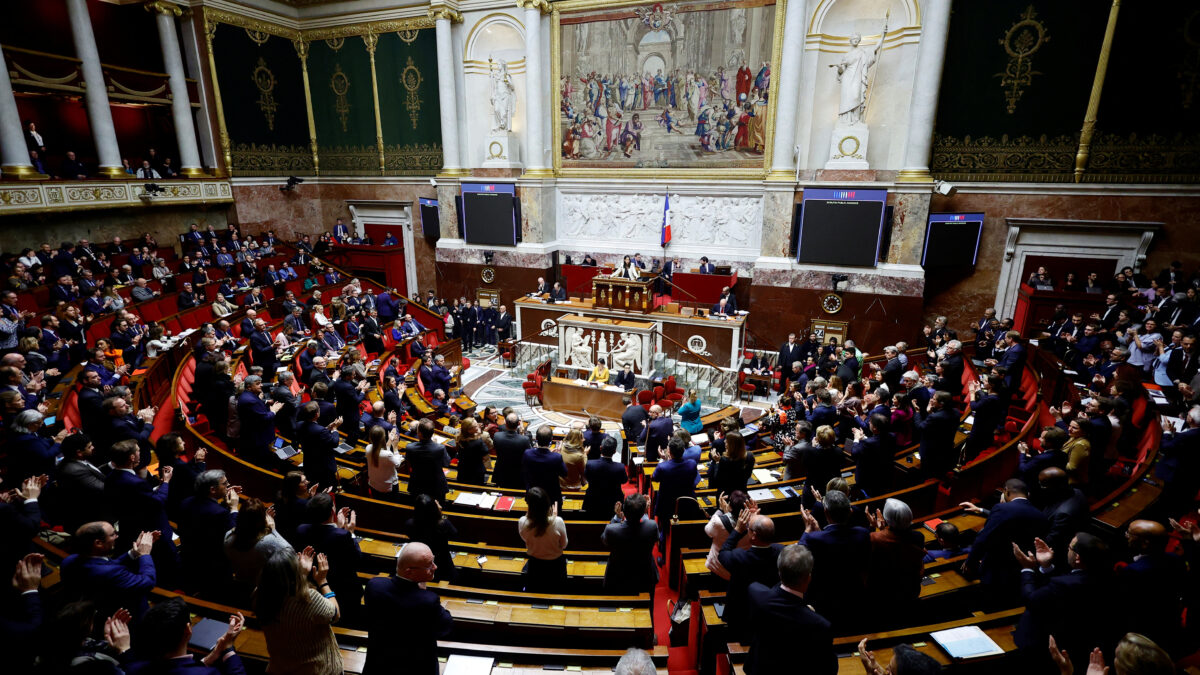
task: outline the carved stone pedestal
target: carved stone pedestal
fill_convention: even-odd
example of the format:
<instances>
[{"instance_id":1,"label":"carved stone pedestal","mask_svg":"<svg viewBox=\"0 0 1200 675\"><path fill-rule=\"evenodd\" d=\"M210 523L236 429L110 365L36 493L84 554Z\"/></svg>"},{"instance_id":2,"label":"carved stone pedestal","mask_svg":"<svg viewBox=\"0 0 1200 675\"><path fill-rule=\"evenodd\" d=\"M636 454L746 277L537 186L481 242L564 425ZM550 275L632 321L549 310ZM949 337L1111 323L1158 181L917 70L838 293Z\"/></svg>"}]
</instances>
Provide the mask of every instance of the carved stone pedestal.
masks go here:
<instances>
[{"instance_id":1,"label":"carved stone pedestal","mask_svg":"<svg viewBox=\"0 0 1200 675\"><path fill-rule=\"evenodd\" d=\"M835 124L831 137L830 158L825 165L824 169L855 170L869 169L869 164L866 160L869 131L867 124L861 123L846 125L839 123Z\"/></svg>"},{"instance_id":2,"label":"carved stone pedestal","mask_svg":"<svg viewBox=\"0 0 1200 675\"><path fill-rule=\"evenodd\" d=\"M510 132L495 132L488 136L485 148L485 159L482 164L483 167L492 168L521 168L522 164L519 160L519 149L520 145L515 135Z\"/></svg>"}]
</instances>

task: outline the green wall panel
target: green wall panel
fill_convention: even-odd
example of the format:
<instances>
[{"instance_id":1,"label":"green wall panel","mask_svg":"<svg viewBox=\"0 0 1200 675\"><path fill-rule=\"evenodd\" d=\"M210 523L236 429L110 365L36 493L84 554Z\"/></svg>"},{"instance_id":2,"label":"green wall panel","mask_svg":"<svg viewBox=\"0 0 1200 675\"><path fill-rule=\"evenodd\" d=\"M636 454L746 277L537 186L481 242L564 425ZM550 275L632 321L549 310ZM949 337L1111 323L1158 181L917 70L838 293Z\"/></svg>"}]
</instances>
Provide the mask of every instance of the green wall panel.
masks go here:
<instances>
[{"instance_id":1,"label":"green wall panel","mask_svg":"<svg viewBox=\"0 0 1200 675\"><path fill-rule=\"evenodd\" d=\"M320 170L323 175L380 175L369 52L361 35L327 40L311 41L308 63L309 80L316 130Z\"/></svg>"},{"instance_id":2,"label":"green wall panel","mask_svg":"<svg viewBox=\"0 0 1200 675\"><path fill-rule=\"evenodd\" d=\"M435 29L423 29L412 31L380 33L376 55L376 63L385 154L386 173L390 175L433 174L441 169L442 158Z\"/></svg>"},{"instance_id":3,"label":"green wall panel","mask_svg":"<svg viewBox=\"0 0 1200 675\"><path fill-rule=\"evenodd\" d=\"M227 24L219 24L213 37L213 51L227 132L230 139L232 170L235 175L312 175L313 165L307 124L306 109L300 61L291 40Z\"/></svg>"}]
</instances>

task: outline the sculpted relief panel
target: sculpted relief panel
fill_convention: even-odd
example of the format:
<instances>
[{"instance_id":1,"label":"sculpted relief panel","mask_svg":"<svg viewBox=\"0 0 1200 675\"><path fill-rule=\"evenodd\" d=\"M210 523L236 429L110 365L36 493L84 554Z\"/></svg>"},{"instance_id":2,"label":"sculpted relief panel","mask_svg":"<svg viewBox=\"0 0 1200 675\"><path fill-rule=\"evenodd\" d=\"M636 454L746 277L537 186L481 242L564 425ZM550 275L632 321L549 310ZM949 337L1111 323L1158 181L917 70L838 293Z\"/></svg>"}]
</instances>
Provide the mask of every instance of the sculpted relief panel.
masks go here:
<instances>
[{"instance_id":1,"label":"sculpted relief panel","mask_svg":"<svg viewBox=\"0 0 1200 675\"><path fill-rule=\"evenodd\" d=\"M560 243L594 243L604 247L622 250L648 250L660 246L665 197L661 194L594 194L560 193L558 208L558 236ZM762 219L762 197L733 197L671 194L668 220L672 231L671 252L709 254L718 249L724 257L759 256Z\"/></svg>"}]
</instances>

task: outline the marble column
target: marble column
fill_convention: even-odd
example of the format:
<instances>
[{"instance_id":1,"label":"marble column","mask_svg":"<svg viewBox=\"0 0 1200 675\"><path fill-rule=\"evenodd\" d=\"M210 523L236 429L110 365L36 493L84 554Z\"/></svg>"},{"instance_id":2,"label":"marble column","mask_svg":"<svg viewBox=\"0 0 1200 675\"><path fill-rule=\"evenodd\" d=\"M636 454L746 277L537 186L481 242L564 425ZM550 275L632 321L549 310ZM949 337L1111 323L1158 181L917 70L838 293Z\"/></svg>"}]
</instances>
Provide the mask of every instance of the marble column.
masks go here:
<instances>
[{"instance_id":1,"label":"marble column","mask_svg":"<svg viewBox=\"0 0 1200 675\"><path fill-rule=\"evenodd\" d=\"M885 258L886 262L896 264L919 265L924 247L927 219L929 214L932 194L929 190L914 186L908 186L916 192L897 192L894 197L890 244Z\"/></svg>"},{"instance_id":2,"label":"marble column","mask_svg":"<svg viewBox=\"0 0 1200 675\"><path fill-rule=\"evenodd\" d=\"M546 94L543 79L542 24L542 14L549 11L549 3L545 0L517 0L517 6L524 8L525 28L525 57L526 95L525 118L526 150L524 175L528 177L540 177L552 175L552 171L546 166Z\"/></svg>"},{"instance_id":3,"label":"marble column","mask_svg":"<svg viewBox=\"0 0 1200 675\"><path fill-rule=\"evenodd\" d=\"M460 176L469 175L469 171L463 168L459 144L459 130L456 106L455 75L456 69L454 63L451 24L462 21L462 14L447 5L435 4L429 8L429 15L435 19L439 81L439 99L443 157L443 175L452 176Z\"/></svg>"},{"instance_id":4,"label":"marble column","mask_svg":"<svg viewBox=\"0 0 1200 675\"><path fill-rule=\"evenodd\" d=\"M99 161L98 173L109 178L127 177L122 162L106 90L106 86L86 0L66 0L76 54L80 61L86 87L86 103L89 121Z\"/></svg>"},{"instance_id":5,"label":"marble column","mask_svg":"<svg viewBox=\"0 0 1200 675\"><path fill-rule=\"evenodd\" d=\"M807 0L787 0L784 21L783 43L780 64L772 64L772 78L778 78L771 93L775 100L774 138L770 170L766 180L795 181L796 161L794 155L802 57L807 29Z\"/></svg>"},{"instance_id":6,"label":"marble column","mask_svg":"<svg viewBox=\"0 0 1200 675\"><path fill-rule=\"evenodd\" d=\"M14 96L8 68L3 52L0 49L0 175L5 179L42 179L47 177L35 171L31 164L24 132Z\"/></svg>"},{"instance_id":7,"label":"marble column","mask_svg":"<svg viewBox=\"0 0 1200 675\"><path fill-rule=\"evenodd\" d=\"M188 89L185 77L184 67L174 19L182 15L180 6L160 1L156 1L145 6L147 10L155 12L157 25L172 101L172 114L179 154L179 174L188 177L198 177L203 175Z\"/></svg>"},{"instance_id":8,"label":"marble column","mask_svg":"<svg viewBox=\"0 0 1200 675\"><path fill-rule=\"evenodd\" d=\"M897 177L897 182L931 183L930 166L933 133L946 49L952 0L928 0L921 5L922 29L911 98L908 131L903 166Z\"/></svg>"}]
</instances>

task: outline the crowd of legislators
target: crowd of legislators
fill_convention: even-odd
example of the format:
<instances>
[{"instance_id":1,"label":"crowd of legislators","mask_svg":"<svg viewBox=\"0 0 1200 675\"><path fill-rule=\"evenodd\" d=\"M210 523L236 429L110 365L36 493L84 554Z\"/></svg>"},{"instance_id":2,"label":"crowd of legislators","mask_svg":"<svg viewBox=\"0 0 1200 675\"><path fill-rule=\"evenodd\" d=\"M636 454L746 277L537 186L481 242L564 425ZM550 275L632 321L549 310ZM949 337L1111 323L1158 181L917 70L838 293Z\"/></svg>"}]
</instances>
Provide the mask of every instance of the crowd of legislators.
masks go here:
<instances>
[{"instance_id":1,"label":"crowd of legislators","mask_svg":"<svg viewBox=\"0 0 1200 675\"><path fill-rule=\"evenodd\" d=\"M33 120L24 120L25 136L30 164L37 173L45 174L54 180L86 180L94 174L93 168L81 160L73 148L65 147ZM127 177L148 180L157 180L181 177L178 166L171 157L162 155L153 147L149 147L141 159L122 158L122 168Z\"/></svg>"},{"instance_id":2,"label":"crowd of legislators","mask_svg":"<svg viewBox=\"0 0 1200 675\"><path fill-rule=\"evenodd\" d=\"M367 671L438 672L436 640L451 632L454 622L425 583L456 577L449 547L457 529L441 508L449 488L443 469L455 458L460 482L524 489L528 509L517 525L529 558L523 583L528 592L570 592L565 562L573 525L562 514L563 490L583 490L586 515L609 521L600 543L610 551L604 584L608 594L654 593L676 498L695 495L702 449L691 439L694 423L675 424L669 409L629 402L621 423L626 437L656 462L654 499L624 489L629 474L615 456L625 446L596 420L576 424L558 441L546 425L533 430L508 408L465 415L452 405L459 374L420 339L428 332L393 289L377 293L320 261L338 238L328 233L284 245L271 234L242 238L233 226L222 232L194 228L181 235L175 274L156 276L158 243L143 237L139 266L119 238L103 253L85 240L4 260L19 283L51 285L52 306L22 311L13 289L0 296L0 416L4 445L3 500L0 504L0 565L15 567L13 583L0 608L0 640L21 672L243 672L232 643L244 622L238 614L204 657L187 653L191 630L186 602L150 598L156 586L253 611L271 654L270 672L337 673L343 667L331 623L368 630ZM965 554L962 573L982 581L981 609L1025 604L1015 637L1021 659L1033 670L1084 668L1095 647L1122 672L1164 672L1195 649L1195 630L1180 619L1196 603L1197 491L1200 408L1184 408L1184 427L1167 433L1158 472L1166 487L1163 505L1114 538L1092 534L1088 507L1110 463L1131 455L1145 430L1143 370L1130 363L1085 379L1096 394L1081 412L1054 407L1060 421L1020 448L1020 470L1004 484L1001 498L962 506L988 518L977 535L944 522L926 547L907 503L893 498L872 514L851 501L887 494L901 483L893 460L898 450L919 443L922 473L949 481L955 468L999 446L1009 404L1020 401L1029 351L1022 335L1009 331L976 356L986 377L964 383L965 357L958 335L940 319L924 331L925 358L910 363L907 343L896 342L875 365L853 344L788 338L777 358L782 396L767 416L765 444L782 452L787 477L806 476L801 504L807 532L797 541L779 541L772 521L748 495L758 436L730 417L714 432L706 475L721 497L706 530L713 542L706 565L727 583L725 620L734 637L751 645L747 673L780 672L802 658L823 674L837 671L832 636L904 627L917 607L926 562ZM214 437L245 460L286 473L278 495L245 495L178 433L154 434L157 409L135 410L127 377L143 361L177 345L170 334L138 317L137 303L98 307L81 290L89 281L111 302L114 288L146 289L147 271L178 296L181 311L210 302L217 317L196 340L192 415L204 414ZM356 514L336 503L346 486L337 474L336 447L366 440L367 495L399 500L399 469L407 464L407 497L416 505L394 575L361 582ZM489 316L465 299L447 305L429 293L425 301L468 346L502 339L503 306ZM431 395L433 414L419 412L405 396L403 364L383 371L379 403L364 405L371 383L363 354L384 354L391 341L414 360L420 386ZM77 391L81 429L60 429L43 415L57 379L83 361ZM67 534L60 584L41 590L42 561L33 540L48 524ZM864 643L859 652L872 673L930 673L937 663L913 649L897 649L891 665L878 664ZM291 470L272 451L278 433L305 453L302 471ZM88 341L88 323L112 313L111 336ZM617 672L646 672L645 654L631 652ZM954 442L965 407L975 416L965 444ZM264 287L272 288L281 314L268 326ZM309 271L299 296L286 286L301 265ZM853 487L840 475L845 451L855 460ZM451 445L436 441L445 414L457 440ZM246 345L247 375L234 373L234 352ZM221 317L246 308L237 330ZM98 261L123 261L115 276ZM985 338L991 321L980 320L976 335ZM216 266L225 272L217 283L206 276Z\"/></svg>"}]
</instances>

